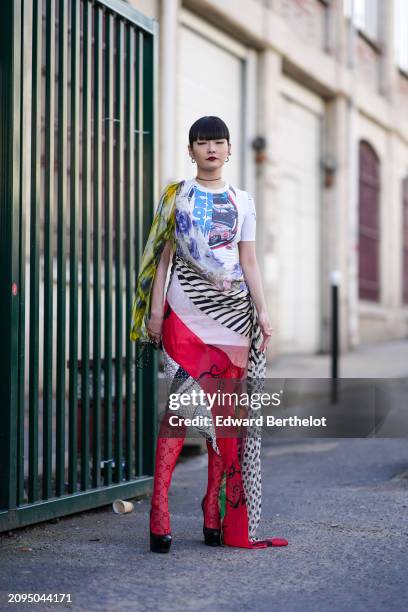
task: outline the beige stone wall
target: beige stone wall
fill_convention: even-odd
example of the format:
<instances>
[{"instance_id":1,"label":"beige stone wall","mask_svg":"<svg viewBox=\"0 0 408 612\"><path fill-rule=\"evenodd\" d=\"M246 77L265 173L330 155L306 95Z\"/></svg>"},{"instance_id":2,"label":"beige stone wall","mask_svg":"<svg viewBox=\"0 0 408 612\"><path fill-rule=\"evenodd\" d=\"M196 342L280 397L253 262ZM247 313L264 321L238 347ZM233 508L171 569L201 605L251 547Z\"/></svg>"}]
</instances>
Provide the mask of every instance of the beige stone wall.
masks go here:
<instances>
[{"instance_id":1,"label":"beige stone wall","mask_svg":"<svg viewBox=\"0 0 408 612\"><path fill-rule=\"evenodd\" d=\"M157 20L159 19L159 10L160 0L128 0L128 4L129 4L149 18L153 18Z\"/></svg>"},{"instance_id":2,"label":"beige stone wall","mask_svg":"<svg viewBox=\"0 0 408 612\"><path fill-rule=\"evenodd\" d=\"M380 87L380 55L376 49L366 40L359 34L356 41L356 63L357 61L356 70L358 76L364 83L368 87L374 92L378 91Z\"/></svg>"},{"instance_id":3,"label":"beige stone wall","mask_svg":"<svg viewBox=\"0 0 408 612\"><path fill-rule=\"evenodd\" d=\"M396 96L396 100L398 107L399 112L405 121L408 121L408 75L403 74L399 73L397 76Z\"/></svg>"},{"instance_id":4,"label":"beige stone wall","mask_svg":"<svg viewBox=\"0 0 408 612\"><path fill-rule=\"evenodd\" d=\"M319 49L323 50L325 45L326 26L325 17L327 6L320 0L284 0L278 0L275 5L276 13L289 24L293 34L306 43Z\"/></svg>"}]
</instances>

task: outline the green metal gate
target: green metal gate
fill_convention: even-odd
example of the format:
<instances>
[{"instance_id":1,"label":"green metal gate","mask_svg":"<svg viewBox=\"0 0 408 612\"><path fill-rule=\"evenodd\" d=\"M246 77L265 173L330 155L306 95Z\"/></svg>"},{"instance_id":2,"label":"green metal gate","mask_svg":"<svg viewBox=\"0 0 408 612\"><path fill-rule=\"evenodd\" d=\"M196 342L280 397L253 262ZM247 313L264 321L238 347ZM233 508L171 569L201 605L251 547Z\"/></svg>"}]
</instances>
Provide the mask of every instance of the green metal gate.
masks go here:
<instances>
[{"instance_id":1,"label":"green metal gate","mask_svg":"<svg viewBox=\"0 0 408 612\"><path fill-rule=\"evenodd\" d=\"M154 209L154 78L157 61L157 25L120 0L4 0L0 25L0 236L1 240L0 361L0 531L106 504L117 497L127 498L150 490L154 465L157 356L154 351L149 368L135 369L135 345L129 338L131 307L138 266Z\"/></svg>"}]
</instances>

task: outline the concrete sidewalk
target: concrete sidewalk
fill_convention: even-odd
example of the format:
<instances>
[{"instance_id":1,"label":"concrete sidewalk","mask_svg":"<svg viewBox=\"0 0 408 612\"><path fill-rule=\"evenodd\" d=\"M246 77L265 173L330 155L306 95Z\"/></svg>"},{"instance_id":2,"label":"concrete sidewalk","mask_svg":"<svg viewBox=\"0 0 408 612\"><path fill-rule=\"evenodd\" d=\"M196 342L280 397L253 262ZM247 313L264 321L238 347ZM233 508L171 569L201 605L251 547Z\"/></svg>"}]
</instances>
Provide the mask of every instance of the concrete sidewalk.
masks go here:
<instances>
[{"instance_id":1,"label":"concrete sidewalk","mask_svg":"<svg viewBox=\"0 0 408 612\"><path fill-rule=\"evenodd\" d=\"M404 377L408 376L408 339L363 345L339 357L339 377L346 378L387 378ZM323 378L330 377L330 355L298 355L278 357L267 369L267 376L277 378L284 378L288 377L299 378Z\"/></svg>"},{"instance_id":2,"label":"concrete sidewalk","mask_svg":"<svg viewBox=\"0 0 408 612\"><path fill-rule=\"evenodd\" d=\"M0 610L7 610L7 592L71 593L74 610L151 610L159 608L170 610L261 610L314 612L318 610L347 611L406 610L408 606L408 479L403 475L408 466L408 447L406 440L376 439L327 439L278 442L266 438L263 448L263 512L259 536L280 536L289 539L288 547L251 550L224 547L210 548L202 543L202 516L200 504L206 485L206 455L198 456L177 464L170 493L173 542L171 551L167 556L149 552L148 528L149 498L137 501L133 514L115 515L110 506L0 536ZM32 606L25 604L24 610L61 609L63 604Z\"/></svg>"}]
</instances>

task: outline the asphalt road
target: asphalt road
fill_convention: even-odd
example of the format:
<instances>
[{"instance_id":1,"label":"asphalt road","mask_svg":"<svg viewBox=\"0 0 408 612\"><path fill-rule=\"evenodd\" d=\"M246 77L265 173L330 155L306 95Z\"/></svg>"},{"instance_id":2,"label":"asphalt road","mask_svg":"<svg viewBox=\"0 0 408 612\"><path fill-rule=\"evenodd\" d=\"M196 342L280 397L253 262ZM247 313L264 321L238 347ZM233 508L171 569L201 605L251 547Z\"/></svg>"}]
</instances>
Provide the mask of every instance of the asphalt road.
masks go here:
<instances>
[{"instance_id":1,"label":"asphalt road","mask_svg":"<svg viewBox=\"0 0 408 612\"><path fill-rule=\"evenodd\" d=\"M202 517L200 502L206 486L206 455L191 458L178 464L174 473L170 496L173 542L169 555L152 554L149 549L148 530L149 498L138 500L131 515L115 515L111 506L0 535L0 609L40 610L69 608L76 610L200 610L313 611L400 611L408 609L408 447L406 439L327 439L265 440L263 448L263 506L261 527L258 535L285 537L290 542L287 547L254 550L206 547L202 541ZM73 604L7 604L8 593L70 593Z\"/></svg>"}]
</instances>

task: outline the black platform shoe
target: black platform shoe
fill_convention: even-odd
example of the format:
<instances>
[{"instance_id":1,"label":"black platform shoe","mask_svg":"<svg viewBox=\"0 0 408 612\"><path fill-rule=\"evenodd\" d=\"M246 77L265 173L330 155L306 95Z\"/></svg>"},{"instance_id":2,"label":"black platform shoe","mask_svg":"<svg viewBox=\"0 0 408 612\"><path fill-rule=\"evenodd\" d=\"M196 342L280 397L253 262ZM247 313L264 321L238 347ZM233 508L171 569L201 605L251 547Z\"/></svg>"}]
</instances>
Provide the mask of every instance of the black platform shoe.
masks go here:
<instances>
[{"instance_id":1,"label":"black platform shoe","mask_svg":"<svg viewBox=\"0 0 408 612\"><path fill-rule=\"evenodd\" d=\"M150 531L150 548L151 552L164 553L168 553L170 550L172 540L172 536L169 534L161 535L155 534Z\"/></svg>"},{"instance_id":2,"label":"black platform shoe","mask_svg":"<svg viewBox=\"0 0 408 612\"><path fill-rule=\"evenodd\" d=\"M203 529L204 541L206 545L211 546L221 546L221 530L219 529L205 527L204 524ZM201 503L201 505L204 515L204 502L206 497L205 495Z\"/></svg>"},{"instance_id":3,"label":"black platform shoe","mask_svg":"<svg viewBox=\"0 0 408 612\"><path fill-rule=\"evenodd\" d=\"M164 553L168 553L170 550L172 539L171 534L164 534L162 535L158 534L154 534L150 529L150 548L151 552ZM151 516L151 511L150 514Z\"/></svg>"}]
</instances>

